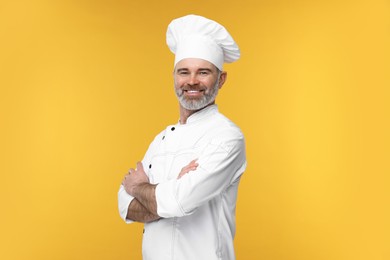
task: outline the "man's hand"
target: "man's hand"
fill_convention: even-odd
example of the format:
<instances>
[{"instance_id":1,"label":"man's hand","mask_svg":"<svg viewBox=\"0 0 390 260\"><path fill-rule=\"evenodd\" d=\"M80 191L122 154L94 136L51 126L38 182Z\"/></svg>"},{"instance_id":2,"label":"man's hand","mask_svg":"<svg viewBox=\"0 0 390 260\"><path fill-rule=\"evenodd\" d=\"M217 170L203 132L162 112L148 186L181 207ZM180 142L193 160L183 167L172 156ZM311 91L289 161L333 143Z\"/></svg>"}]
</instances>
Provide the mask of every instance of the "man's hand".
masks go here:
<instances>
[{"instance_id":1,"label":"man's hand","mask_svg":"<svg viewBox=\"0 0 390 260\"><path fill-rule=\"evenodd\" d=\"M146 174L144 170L143 166L141 162L137 162L137 168L135 169L131 168L129 171L129 174L126 175L123 180L122 183L127 193L135 197L135 192L136 188L143 184L147 184L149 183L149 179Z\"/></svg>"},{"instance_id":2,"label":"man's hand","mask_svg":"<svg viewBox=\"0 0 390 260\"><path fill-rule=\"evenodd\" d=\"M157 211L157 205L155 195L155 191L156 185L149 184L149 179L144 171L143 166L141 162L137 162L137 169L130 169L128 174L123 178L122 184L127 193L134 197L141 205L136 202L130 204L128 215L129 220L130 219L147 221L151 221L159 218ZM141 215L142 216L135 216L137 209ZM144 216L141 214L148 214L147 218L142 218L146 216ZM141 208L144 207L145 209Z\"/></svg>"},{"instance_id":3,"label":"man's hand","mask_svg":"<svg viewBox=\"0 0 390 260\"><path fill-rule=\"evenodd\" d=\"M144 171L142 163L138 161L136 169L130 169L128 174L123 178L122 184L126 192L135 198L128 208L127 218L130 219L143 222L153 221L159 218L157 211L157 204L155 194L155 189L158 184L150 184L149 179ZM195 160L191 161L187 166L183 167L177 178L178 180L186 174L197 169L198 165Z\"/></svg>"},{"instance_id":4,"label":"man's hand","mask_svg":"<svg viewBox=\"0 0 390 260\"><path fill-rule=\"evenodd\" d=\"M189 172L192 171L196 170L198 166L198 163L196 163L197 159L196 159L192 161L187 165L188 166L183 167L177 178L178 179L179 179Z\"/></svg>"}]
</instances>

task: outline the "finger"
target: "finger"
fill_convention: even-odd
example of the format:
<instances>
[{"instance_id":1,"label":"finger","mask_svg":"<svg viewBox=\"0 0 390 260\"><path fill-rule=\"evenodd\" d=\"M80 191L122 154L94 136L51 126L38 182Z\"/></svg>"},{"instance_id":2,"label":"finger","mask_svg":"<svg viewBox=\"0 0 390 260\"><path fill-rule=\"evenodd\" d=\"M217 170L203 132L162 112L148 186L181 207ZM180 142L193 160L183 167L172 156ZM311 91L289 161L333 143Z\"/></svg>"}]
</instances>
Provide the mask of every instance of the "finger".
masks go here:
<instances>
[{"instance_id":1,"label":"finger","mask_svg":"<svg viewBox=\"0 0 390 260\"><path fill-rule=\"evenodd\" d=\"M183 166L182 170L187 170L191 168L193 166L189 165L188 165L184 167Z\"/></svg>"},{"instance_id":2,"label":"finger","mask_svg":"<svg viewBox=\"0 0 390 260\"><path fill-rule=\"evenodd\" d=\"M195 160L191 161L187 166L191 166L191 165L195 164Z\"/></svg>"},{"instance_id":3,"label":"finger","mask_svg":"<svg viewBox=\"0 0 390 260\"><path fill-rule=\"evenodd\" d=\"M143 166L144 165L140 162L137 162L137 170L141 170L144 171Z\"/></svg>"},{"instance_id":4,"label":"finger","mask_svg":"<svg viewBox=\"0 0 390 260\"><path fill-rule=\"evenodd\" d=\"M194 165L190 165L186 167L185 168L186 171L192 171L197 169L198 165L199 164L192 164Z\"/></svg>"},{"instance_id":5,"label":"finger","mask_svg":"<svg viewBox=\"0 0 390 260\"><path fill-rule=\"evenodd\" d=\"M183 168L181 172L186 173L190 172L190 171L194 170L194 168L189 166L184 168Z\"/></svg>"},{"instance_id":6,"label":"finger","mask_svg":"<svg viewBox=\"0 0 390 260\"><path fill-rule=\"evenodd\" d=\"M196 163L195 165L191 165L189 168L189 170L196 170L198 166Z\"/></svg>"},{"instance_id":7,"label":"finger","mask_svg":"<svg viewBox=\"0 0 390 260\"><path fill-rule=\"evenodd\" d=\"M197 158L193 160L189 163L197 163L195 162L199 159Z\"/></svg>"},{"instance_id":8,"label":"finger","mask_svg":"<svg viewBox=\"0 0 390 260\"><path fill-rule=\"evenodd\" d=\"M190 165L193 166L198 166L199 164L195 161L197 160L192 160L194 161L191 161Z\"/></svg>"}]
</instances>

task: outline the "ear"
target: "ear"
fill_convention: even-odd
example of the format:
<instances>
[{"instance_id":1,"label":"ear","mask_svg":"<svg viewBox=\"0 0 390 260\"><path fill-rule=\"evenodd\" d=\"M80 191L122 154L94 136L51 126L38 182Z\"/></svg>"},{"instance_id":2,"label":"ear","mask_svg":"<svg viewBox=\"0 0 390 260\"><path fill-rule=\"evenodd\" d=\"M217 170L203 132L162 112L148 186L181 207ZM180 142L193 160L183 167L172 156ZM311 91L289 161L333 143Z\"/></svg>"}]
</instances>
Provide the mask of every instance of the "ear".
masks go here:
<instances>
[{"instance_id":1,"label":"ear","mask_svg":"<svg viewBox=\"0 0 390 260\"><path fill-rule=\"evenodd\" d=\"M221 72L219 79L219 89L222 88L223 85L226 81L227 77L227 73L228 72L225 71Z\"/></svg>"}]
</instances>

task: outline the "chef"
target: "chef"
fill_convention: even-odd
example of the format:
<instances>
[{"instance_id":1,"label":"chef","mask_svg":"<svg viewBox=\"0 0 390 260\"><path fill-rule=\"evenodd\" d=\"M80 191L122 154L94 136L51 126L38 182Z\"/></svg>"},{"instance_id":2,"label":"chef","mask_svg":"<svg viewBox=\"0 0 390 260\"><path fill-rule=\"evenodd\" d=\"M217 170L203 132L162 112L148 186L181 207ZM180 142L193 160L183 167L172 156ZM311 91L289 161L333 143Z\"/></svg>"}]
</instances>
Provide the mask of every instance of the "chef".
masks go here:
<instances>
[{"instance_id":1,"label":"chef","mask_svg":"<svg viewBox=\"0 0 390 260\"><path fill-rule=\"evenodd\" d=\"M168 47L175 55L173 75L174 88L179 104L179 121L168 126L156 136L150 145L142 161L137 163L135 168L130 170L125 176L118 192L118 204L120 215L127 223L140 222L144 223L142 251L144 260L235 260L233 241L236 227L235 214L237 195L240 179L246 167L245 143L243 134L237 125L220 113L216 104L216 98L227 77L227 72L223 70L223 64L236 61L240 56L239 48L227 30L217 22L198 15L188 15L173 20L168 27L166 37Z\"/></svg>"}]
</instances>

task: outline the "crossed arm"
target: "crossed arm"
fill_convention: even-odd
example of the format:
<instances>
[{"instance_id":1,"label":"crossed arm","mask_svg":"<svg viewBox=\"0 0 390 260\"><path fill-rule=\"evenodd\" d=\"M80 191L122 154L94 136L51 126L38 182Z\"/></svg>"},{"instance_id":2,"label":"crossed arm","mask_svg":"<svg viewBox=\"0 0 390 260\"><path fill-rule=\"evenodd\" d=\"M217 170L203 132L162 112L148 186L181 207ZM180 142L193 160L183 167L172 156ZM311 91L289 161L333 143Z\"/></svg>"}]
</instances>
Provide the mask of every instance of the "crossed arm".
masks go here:
<instances>
[{"instance_id":1,"label":"crossed arm","mask_svg":"<svg viewBox=\"0 0 390 260\"><path fill-rule=\"evenodd\" d=\"M136 169L130 169L129 174L126 175L123 180L122 183L127 193L134 197L130 204L128 208L127 215L127 219L139 222L145 222L143 223L154 221L160 218L157 213L157 204L156 200L155 191L157 184L150 184L147 176L143 168L142 163L138 162ZM179 179L187 173L196 169L198 165L194 159L187 166L183 167L177 178Z\"/></svg>"}]
</instances>

